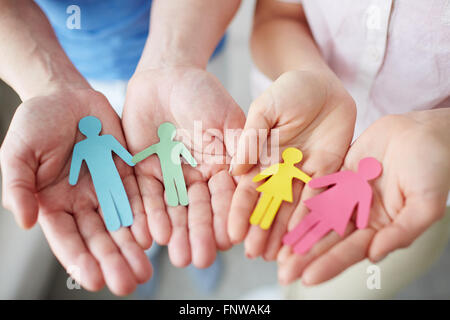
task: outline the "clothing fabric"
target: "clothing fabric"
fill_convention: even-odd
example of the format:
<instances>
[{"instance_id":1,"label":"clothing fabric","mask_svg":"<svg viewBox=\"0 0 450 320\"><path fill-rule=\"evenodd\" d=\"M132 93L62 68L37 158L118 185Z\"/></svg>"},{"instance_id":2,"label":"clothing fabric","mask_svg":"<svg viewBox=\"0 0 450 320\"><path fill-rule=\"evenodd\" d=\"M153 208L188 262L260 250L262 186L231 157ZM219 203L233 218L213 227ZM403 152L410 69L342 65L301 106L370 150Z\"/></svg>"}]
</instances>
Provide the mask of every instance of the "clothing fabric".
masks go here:
<instances>
[{"instance_id":1,"label":"clothing fabric","mask_svg":"<svg viewBox=\"0 0 450 320\"><path fill-rule=\"evenodd\" d=\"M149 29L150 11L152 0L107 0L35 0L47 16L53 28L60 43L71 60L85 78L100 80L128 80L133 74L143 50ZM77 6L79 10L80 29L71 28L69 20L72 15L77 14L73 6Z\"/></svg>"},{"instance_id":2,"label":"clothing fabric","mask_svg":"<svg viewBox=\"0 0 450 320\"><path fill-rule=\"evenodd\" d=\"M72 62L85 78L98 81L127 80L133 75L143 51L149 31L150 15L152 0L35 0L47 16L61 45ZM226 40L224 36L219 43L213 55L221 51ZM79 19L79 26L72 23L76 15Z\"/></svg>"},{"instance_id":3,"label":"clothing fabric","mask_svg":"<svg viewBox=\"0 0 450 320\"><path fill-rule=\"evenodd\" d=\"M337 75L355 100L357 107L357 118L354 138L358 137L373 122L384 115L443 107L450 107L450 1L446 0L359 0L336 0L286 0L282 2L291 2L302 3L313 36L324 58L330 67ZM258 95L270 85L271 81L255 69L252 76L254 94Z\"/></svg>"}]
</instances>

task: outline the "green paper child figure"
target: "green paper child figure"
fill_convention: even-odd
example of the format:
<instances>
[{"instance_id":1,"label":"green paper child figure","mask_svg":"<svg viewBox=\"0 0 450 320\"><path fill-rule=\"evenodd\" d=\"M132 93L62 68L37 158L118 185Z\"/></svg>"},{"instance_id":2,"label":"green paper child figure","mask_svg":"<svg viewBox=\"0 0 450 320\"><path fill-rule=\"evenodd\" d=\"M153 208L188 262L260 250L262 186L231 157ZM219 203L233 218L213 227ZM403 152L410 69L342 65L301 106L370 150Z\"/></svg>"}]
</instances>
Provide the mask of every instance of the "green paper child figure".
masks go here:
<instances>
[{"instance_id":1,"label":"green paper child figure","mask_svg":"<svg viewBox=\"0 0 450 320\"><path fill-rule=\"evenodd\" d=\"M159 158L166 192L167 200L169 206L176 206L180 204L184 206L188 205L188 194L181 164L181 156L193 167L197 167L197 162L183 143L178 141L173 140L176 134L176 128L171 122L165 122L160 125L158 129L158 134L160 141L137 154L131 159L135 164L147 158L153 154L157 154Z\"/></svg>"}]
</instances>

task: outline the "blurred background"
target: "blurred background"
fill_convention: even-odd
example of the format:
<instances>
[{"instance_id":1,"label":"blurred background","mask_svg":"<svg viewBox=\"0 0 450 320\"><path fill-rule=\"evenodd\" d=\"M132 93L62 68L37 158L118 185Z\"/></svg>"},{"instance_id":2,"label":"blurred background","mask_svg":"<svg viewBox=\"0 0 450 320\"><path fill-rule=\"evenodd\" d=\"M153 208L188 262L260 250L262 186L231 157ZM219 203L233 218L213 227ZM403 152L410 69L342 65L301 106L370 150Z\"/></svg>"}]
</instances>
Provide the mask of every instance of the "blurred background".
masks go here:
<instances>
[{"instance_id":1,"label":"blurred background","mask_svg":"<svg viewBox=\"0 0 450 320\"><path fill-rule=\"evenodd\" d=\"M21 230L15 223L11 214L0 206L0 299L105 299L116 298L106 289L96 293L91 293L81 289L69 289L67 285L68 275L56 260L51 252L39 226L35 226L31 231ZM149 299L265 299L282 299L283 291L277 284L276 263L266 262L261 259L250 260L245 257L243 246L239 245L220 255L220 263L218 267L219 276L217 284L211 287L200 286L195 282L201 281L201 274L195 276L193 268L177 269L170 264L166 249L162 248L159 253L157 269L157 278L152 284L153 290L151 295L148 286L139 288L135 294L126 298ZM251 101L250 72L252 67L248 44L254 4L254 0L246 0L242 5L228 31L225 48L210 64L209 68L223 83L240 106L246 111ZM426 273L403 289L395 298L399 299L450 299L450 248L448 244L443 255ZM0 81L0 142L4 138L15 109L20 103L20 99L7 85Z\"/></svg>"}]
</instances>

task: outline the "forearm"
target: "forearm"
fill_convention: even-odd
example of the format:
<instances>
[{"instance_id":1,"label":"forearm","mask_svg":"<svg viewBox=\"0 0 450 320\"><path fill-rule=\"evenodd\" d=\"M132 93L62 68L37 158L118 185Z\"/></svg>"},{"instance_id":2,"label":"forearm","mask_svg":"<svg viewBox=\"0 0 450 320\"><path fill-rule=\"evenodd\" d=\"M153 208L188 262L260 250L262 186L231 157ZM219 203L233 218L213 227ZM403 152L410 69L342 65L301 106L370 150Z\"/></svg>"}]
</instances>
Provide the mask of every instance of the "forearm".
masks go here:
<instances>
[{"instance_id":1,"label":"forearm","mask_svg":"<svg viewBox=\"0 0 450 320\"><path fill-rule=\"evenodd\" d=\"M57 40L52 28L44 14L34 2L29 0L0 0L0 54L2 58L0 62L0 77L6 82L18 93L23 101L34 96L43 95L62 86L83 87L89 86L69 60Z\"/></svg>"},{"instance_id":2,"label":"forearm","mask_svg":"<svg viewBox=\"0 0 450 320\"><path fill-rule=\"evenodd\" d=\"M302 5L285 3L274 0L259 0L255 10L255 16L251 40L251 49L254 62L262 72L273 80L277 78L283 73L292 70L324 71L331 74L331 71L323 59L310 31L303 10Z\"/></svg>"},{"instance_id":3,"label":"forearm","mask_svg":"<svg viewBox=\"0 0 450 320\"><path fill-rule=\"evenodd\" d=\"M239 6L240 0L215 1L207 0L154 0L152 6L150 33L141 60L138 66L138 70L168 66L174 66L193 65L198 67L205 68L216 46L224 34L227 27Z\"/></svg>"}]
</instances>

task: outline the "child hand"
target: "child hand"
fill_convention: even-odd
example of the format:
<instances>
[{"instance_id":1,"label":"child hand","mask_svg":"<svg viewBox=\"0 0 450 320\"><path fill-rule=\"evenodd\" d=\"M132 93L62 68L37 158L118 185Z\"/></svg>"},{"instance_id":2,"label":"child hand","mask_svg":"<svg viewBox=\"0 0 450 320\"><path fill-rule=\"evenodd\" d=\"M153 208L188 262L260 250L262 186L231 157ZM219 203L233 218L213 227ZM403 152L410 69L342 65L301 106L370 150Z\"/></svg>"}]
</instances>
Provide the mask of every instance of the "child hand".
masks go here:
<instances>
[{"instance_id":1,"label":"child hand","mask_svg":"<svg viewBox=\"0 0 450 320\"><path fill-rule=\"evenodd\" d=\"M233 158L233 174L241 175L231 206L228 227L228 232L233 243L239 243L245 239L246 256L253 257L261 255L268 260L275 259L280 248L282 236L286 233L288 221L300 198L304 200L308 197L308 189L302 193L303 183L294 182L294 203L283 203L270 230L264 230L257 226L249 226L249 218L255 206L259 196L252 178L261 171L262 165L260 156L256 165L248 164L250 157L253 155L243 139L251 130L266 129L268 134L262 136L264 140L278 130L279 141L277 141L280 155L287 147L296 147L303 152L305 158L296 166L312 177L325 175L336 171L341 165L352 139L356 114L354 102L336 77L329 72L315 73L308 71L290 71L281 76L258 98L252 103L236 155Z\"/></svg>"},{"instance_id":2,"label":"child hand","mask_svg":"<svg viewBox=\"0 0 450 320\"><path fill-rule=\"evenodd\" d=\"M355 230L354 221L349 225L343 239L333 231L326 236L304 255L293 254L291 247L284 246L278 255L279 279L282 284L288 284L302 276L303 283L311 285L320 283L332 278L352 265L366 258L375 262L379 261L394 250L407 247L436 221L443 216L450 187L450 148L448 143L450 139L450 109L438 109L430 111L415 112L403 115L387 116L379 120L366 130L350 149L346 157L343 169L356 170L360 159L370 156L382 161L383 171L381 177L371 183L373 187L373 201L368 229ZM300 221L301 215L293 216L289 224L289 231ZM304 205L300 204L302 214L306 214Z\"/></svg>"},{"instance_id":3,"label":"child hand","mask_svg":"<svg viewBox=\"0 0 450 320\"><path fill-rule=\"evenodd\" d=\"M112 134L125 146L125 142L119 119L105 97L89 88L84 89L60 89L26 100L17 110L1 149L0 160L3 178L3 203L6 208L12 211L18 224L24 228L30 228L38 221L54 254L66 269L75 266L79 267L81 279L75 279L87 290L100 290L106 283L112 292L118 295L124 295L132 292L138 283L143 283L150 278L152 271L151 266L143 250L151 245L151 241L139 192L132 168L121 161L117 161L118 170L124 182L134 214L134 225L130 228L123 228L115 232L108 232L99 212L99 206L90 175L85 169L81 171L78 183L75 187L69 185L69 170L72 152L75 143L85 138L78 130L78 121L86 115L94 115L103 121L103 134Z\"/></svg>"}]
</instances>

